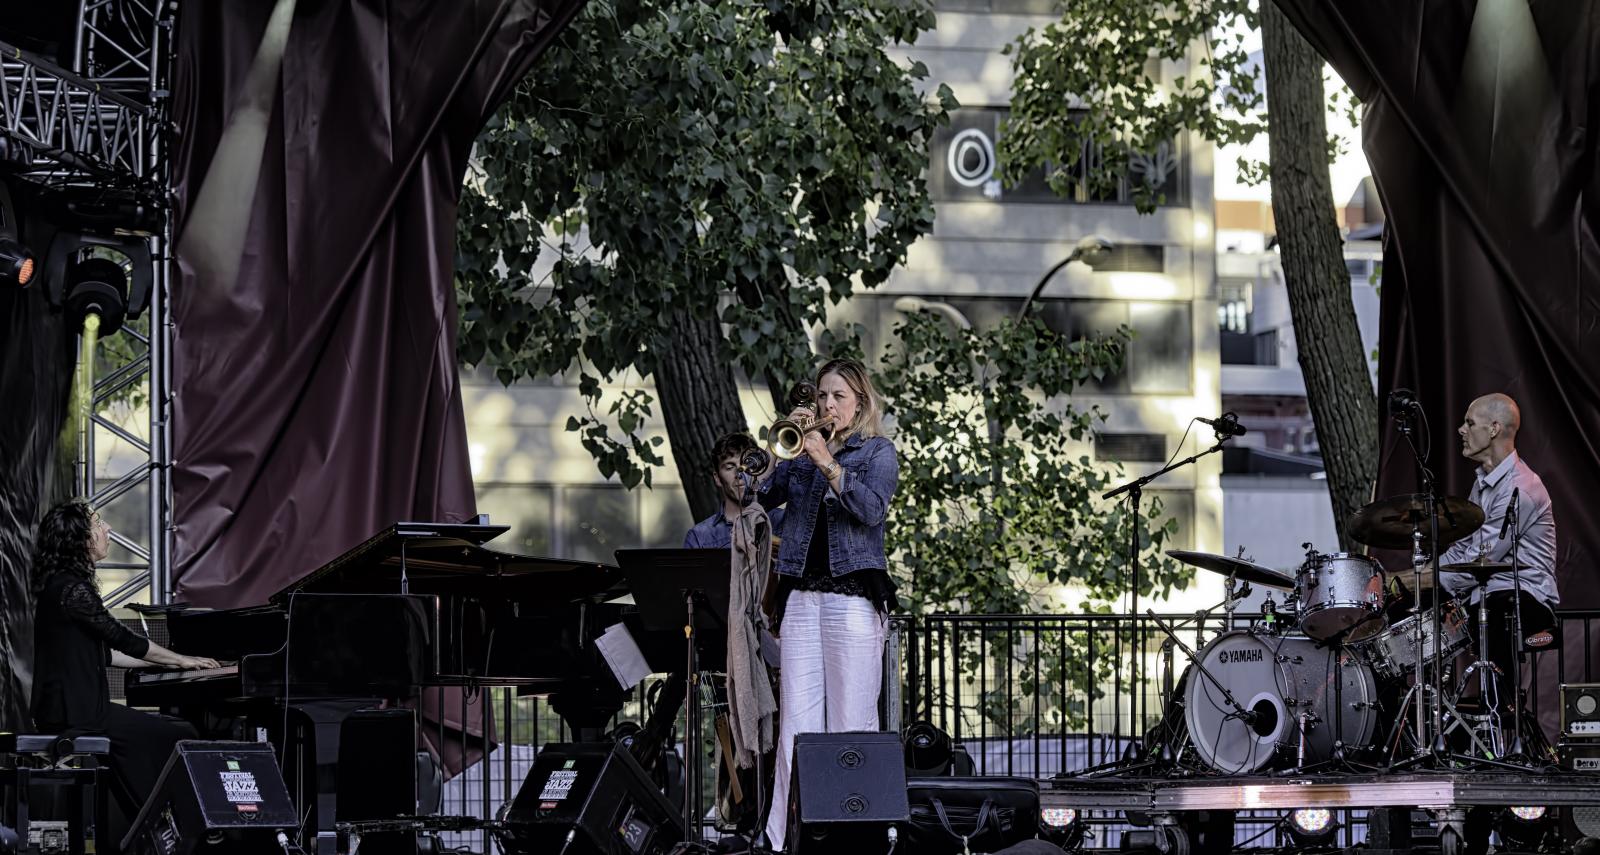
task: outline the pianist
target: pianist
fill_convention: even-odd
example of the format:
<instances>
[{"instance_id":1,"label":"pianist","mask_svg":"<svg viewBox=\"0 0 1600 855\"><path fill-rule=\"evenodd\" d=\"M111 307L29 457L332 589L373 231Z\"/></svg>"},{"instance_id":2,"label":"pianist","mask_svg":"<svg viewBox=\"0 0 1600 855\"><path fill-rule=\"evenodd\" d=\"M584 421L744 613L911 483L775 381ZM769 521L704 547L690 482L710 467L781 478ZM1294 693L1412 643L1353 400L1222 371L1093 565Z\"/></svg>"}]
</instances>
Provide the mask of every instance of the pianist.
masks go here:
<instances>
[{"instance_id":1,"label":"pianist","mask_svg":"<svg viewBox=\"0 0 1600 855\"><path fill-rule=\"evenodd\" d=\"M183 669L219 667L213 659L177 654L124 627L109 614L97 590L94 564L108 555L110 528L85 502L71 501L52 508L40 524L34 544L32 584L36 602L34 679L31 709L36 727L45 733L104 734L111 740L111 768L133 799L142 803L148 796L177 740L196 737L188 725L110 702L106 666L132 667L149 665Z\"/></svg>"}]
</instances>

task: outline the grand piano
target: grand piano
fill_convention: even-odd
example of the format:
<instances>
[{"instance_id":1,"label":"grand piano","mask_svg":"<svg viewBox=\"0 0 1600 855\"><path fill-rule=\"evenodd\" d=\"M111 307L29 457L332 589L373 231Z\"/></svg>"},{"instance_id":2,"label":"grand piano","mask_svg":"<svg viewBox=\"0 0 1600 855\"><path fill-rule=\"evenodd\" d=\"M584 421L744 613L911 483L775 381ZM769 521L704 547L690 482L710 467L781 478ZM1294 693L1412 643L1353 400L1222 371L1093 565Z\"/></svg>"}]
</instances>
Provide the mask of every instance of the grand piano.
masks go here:
<instances>
[{"instance_id":1,"label":"grand piano","mask_svg":"<svg viewBox=\"0 0 1600 855\"><path fill-rule=\"evenodd\" d=\"M618 568L603 564L535 558L494 551L483 546L507 527L469 524L396 523L273 595L265 606L213 611L177 607L165 611L171 648L231 663L221 668L198 671L132 670L124 682L129 705L161 708L193 721L205 734L269 740L281 746L292 791L315 796L315 838L305 842L319 855L338 852L335 821L364 818L340 807L339 765L342 733L347 720L380 707L400 708L427 687L519 686L524 693L546 694L580 740L594 739L621 706L623 695L592 642L615 622L629 622L626 607L610 602L625 593ZM223 722L232 733L216 733ZM363 852L378 851L364 841ZM408 749L403 763L415 762Z\"/></svg>"}]
</instances>

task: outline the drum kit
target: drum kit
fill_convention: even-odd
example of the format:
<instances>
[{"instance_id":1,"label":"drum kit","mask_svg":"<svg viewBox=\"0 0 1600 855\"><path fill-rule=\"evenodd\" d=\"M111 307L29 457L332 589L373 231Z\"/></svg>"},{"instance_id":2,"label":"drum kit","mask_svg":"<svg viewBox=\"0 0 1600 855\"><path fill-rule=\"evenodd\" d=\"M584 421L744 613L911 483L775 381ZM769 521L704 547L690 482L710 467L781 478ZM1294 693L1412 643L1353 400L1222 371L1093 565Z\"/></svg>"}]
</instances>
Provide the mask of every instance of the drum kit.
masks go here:
<instances>
[{"instance_id":1,"label":"drum kit","mask_svg":"<svg viewBox=\"0 0 1600 855\"><path fill-rule=\"evenodd\" d=\"M1170 693L1163 754L1202 772L1229 774L1314 771L1331 766L1357 772L1399 768L1432 759L1461 759L1512 767L1507 755L1533 756L1542 740L1503 725L1484 632L1475 649L1470 623L1488 621L1480 596L1476 615L1441 592L1425 604L1434 574L1421 545L1437 525L1436 551L1471 534L1483 524L1483 509L1466 500L1408 495L1371 503L1348 519L1350 537L1371 547L1412 550L1412 563L1394 574L1372 557L1347 553L1320 554L1308 545L1305 560L1290 574L1242 558L1176 550L1166 553L1179 561L1227 577L1228 629L1194 652L1163 622L1160 627L1191 661ZM1241 630L1232 619L1239 584L1269 589L1259 619ZM1482 587L1494 573L1511 571L1512 563L1477 562L1445 565L1440 570L1470 573ZM1454 672L1461 660L1468 663L1458 676Z\"/></svg>"}]
</instances>

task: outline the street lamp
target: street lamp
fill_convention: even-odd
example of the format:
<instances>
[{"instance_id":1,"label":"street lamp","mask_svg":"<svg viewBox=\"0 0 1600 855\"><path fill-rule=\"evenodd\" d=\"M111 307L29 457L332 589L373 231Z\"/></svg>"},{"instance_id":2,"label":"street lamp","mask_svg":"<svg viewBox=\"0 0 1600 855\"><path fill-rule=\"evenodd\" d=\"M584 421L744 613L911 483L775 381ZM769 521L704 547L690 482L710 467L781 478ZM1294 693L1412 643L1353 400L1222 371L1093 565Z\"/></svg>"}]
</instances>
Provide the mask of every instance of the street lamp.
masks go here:
<instances>
[{"instance_id":1,"label":"street lamp","mask_svg":"<svg viewBox=\"0 0 1600 855\"><path fill-rule=\"evenodd\" d=\"M911 314L922 311L926 311L942 315L954 326L960 330L967 330L973 328L970 320L961 312L952 305L942 302L925 300L919 297L907 295L896 298L893 304L895 310L905 314Z\"/></svg>"},{"instance_id":2,"label":"street lamp","mask_svg":"<svg viewBox=\"0 0 1600 855\"><path fill-rule=\"evenodd\" d=\"M1093 268L1102 263L1114 246L1109 239L1092 233L1080 239L1069 256L1049 269L1041 278L1021 307L1017 316L1019 321L1027 317L1029 309L1053 275L1068 265L1076 261L1081 261Z\"/></svg>"}]
</instances>

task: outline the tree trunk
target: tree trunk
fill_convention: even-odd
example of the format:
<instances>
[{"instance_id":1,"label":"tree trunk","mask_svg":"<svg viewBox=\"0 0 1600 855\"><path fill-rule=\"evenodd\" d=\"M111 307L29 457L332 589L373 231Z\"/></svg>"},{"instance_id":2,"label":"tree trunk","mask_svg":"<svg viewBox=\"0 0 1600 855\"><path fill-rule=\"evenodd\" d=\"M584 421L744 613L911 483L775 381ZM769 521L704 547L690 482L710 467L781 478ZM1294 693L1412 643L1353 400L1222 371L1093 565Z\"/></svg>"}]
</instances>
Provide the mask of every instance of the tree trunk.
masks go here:
<instances>
[{"instance_id":1,"label":"tree trunk","mask_svg":"<svg viewBox=\"0 0 1600 855\"><path fill-rule=\"evenodd\" d=\"M656 387L675 462L694 518L701 519L721 508L722 501L712 480L714 443L724 434L747 429L730 357L725 353L721 323L713 317L697 318L680 311L669 326L678 333L662 342L655 372Z\"/></svg>"},{"instance_id":2,"label":"tree trunk","mask_svg":"<svg viewBox=\"0 0 1600 855\"><path fill-rule=\"evenodd\" d=\"M74 361L74 337L67 334L61 315L50 311L39 286L21 292L0 288L0 400L6 403L0 410L0 664L0 730L19 730L31 726L28 709L32 678L34 605L30 585L33 534L41 511L52 498L53 453L65 418Z\"/></svg>"},{"instance_id":3,"label":"tree trunk","mask_svg":"<svg viewBox=\"0 0 1600 855\"><path fill-rule=\"evenodd\" d=\"M1369 501L1376 472L1377 403L1350 295L1350 280L1342 253L1342 243L1334 213L1329 172L1322 59L1301 36L1273 2L1263 2L1261 12L1269 121L1270 174L1273 209L1300 363L1325 468L1341 550L1356 551L1344 527L1349 515Z\"/></svg>"}]
</instances>

